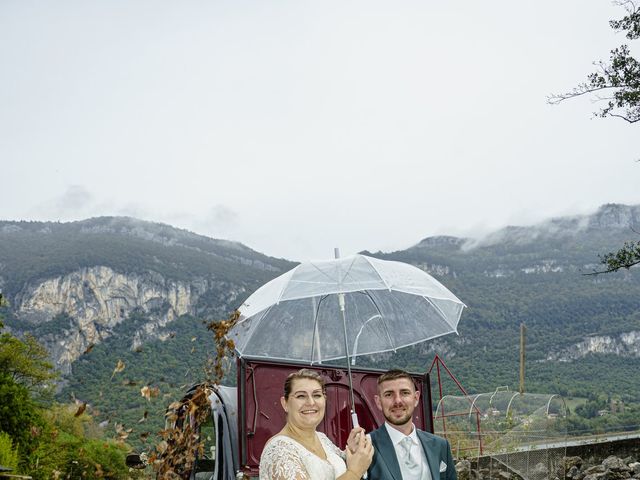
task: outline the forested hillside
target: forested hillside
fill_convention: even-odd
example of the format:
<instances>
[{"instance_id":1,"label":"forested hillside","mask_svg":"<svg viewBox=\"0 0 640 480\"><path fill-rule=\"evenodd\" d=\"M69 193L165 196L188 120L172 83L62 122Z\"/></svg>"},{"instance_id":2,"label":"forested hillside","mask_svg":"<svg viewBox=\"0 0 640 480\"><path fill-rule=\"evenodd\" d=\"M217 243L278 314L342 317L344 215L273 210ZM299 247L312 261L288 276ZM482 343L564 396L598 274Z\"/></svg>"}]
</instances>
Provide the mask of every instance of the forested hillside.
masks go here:
<instances>
[{"instance_id":1,"label":"forested hillside","mask_svg":"<svg viewBox=\"0 0 640 480\"><path fill-rule=\"evenodd\" d=\"M58 397L61 401L78 400L89 404L88 410L105 429L115 434L116 424L136 427L129 440L135 443L162 428L165 406L182 393L181 387L204 379L203 364L213 349L213 342L204 325L205 321L226 318L250 292L273 277L293 267L294 263L260 254L238 243L212 239L168 226L126 218L108 217L70 223L36 222L0 222L0 286L9 303L0 309L7 329L17 335L32 333L49 349L58 368L63 372ZM140 392L149 386L146 398Z\"/></svg>"},{"instance_id":2,"label":"forested hillside","mask_svg":"<svg viewBox=\"0 0 640 480\"><path fill-rule=\"evenodd\" d=\"M63 275L81 268L99 265L107 265L117 271L130 272L144 272L150 269L172 280L189 280L198 276L222 278L230 282L259 284L291 264L284 260L272 258L254 251L239 243L208 238L166 225L142 221L126 217L101 217L78 222L65 223L49 222L18 222L0 221L0 285L8 298L18 294L28 284L42 279Z\"/></svg>"},{"instance_id":3,"label":"forested hillside","mask_svg":"<svg viewBox=\"0 0 640 480\"><path fill-rule=\"evenodd\" d=\"M635 270L602 275L587 275L600 269L598 255L617 249L627 240L637 240L639 208L607 204L591 217L560 218L534 227L509 227L481 240L444 237L426 239L410 249L391 253L377 252L378 257L413 263L430 270L468 305L459 326L459 336L453 335L400 351L384 360L419 369L428 366L434 353L441 353L447 364L470 392L487 392L504 385L517 391L519 379L519 332L521 322L526 325L526 390L532 392L557 393L570 397L590 398L606 408L610 399L621 399L629 404L640 403L640 277Z\"/></svg>"},{"instance_id":4,"label":"forested hillside","mask_svg":"<svg viewBox=\"0 0 640 480\"><path fill-rule=\"evenodd\" d=\"M203 363L215 346L203 322L224 318L261 284L293 267L294 263L260 254L240 244L210 239L166 226L125 218L101 218L67 224L28 222L0 222L0 286L11 304L3 309L6 327L16 333L33 332L48 346L61 366L67 365L58 397L64 399L75 398L89 403L97 422L110 429L117 422L135 428L130 439L141 442L161 426L163 408L189 384L203 379ZM640 277L634 270L598 276L584 275L598 268L598 255L618 248L626 240L634 240L640 228L640 208L609 204L590 216L555 219L532 227L508 227L482 239L430 237L403 251L372 253L376 257L410 262L432 273L468 305L459 326L459 336L452 335L389 354L359 359L358 364L397 365L418 371L427 369L437 352L470 392L487 392L504 385L517 389L520 323L527 325L527 390L577 397L605 407L609 398L621 399L631 407L640 401Z\"/></svg>"}]
</instances>

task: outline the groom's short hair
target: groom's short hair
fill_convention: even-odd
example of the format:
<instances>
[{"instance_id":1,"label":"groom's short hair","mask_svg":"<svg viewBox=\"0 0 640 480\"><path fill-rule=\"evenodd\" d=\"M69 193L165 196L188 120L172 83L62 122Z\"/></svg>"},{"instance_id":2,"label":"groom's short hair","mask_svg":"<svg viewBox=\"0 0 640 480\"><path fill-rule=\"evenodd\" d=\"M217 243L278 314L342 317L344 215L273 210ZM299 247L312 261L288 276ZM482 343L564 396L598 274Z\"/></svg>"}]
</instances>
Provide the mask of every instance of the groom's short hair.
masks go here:
<instances>
[{"instance_id":1,"label":"groom's short hair","mask_svg":"<svg viewBox=\"0 0 640 480\"><path fill-rule=\"evenodd\" d=\"M377 383L378 387L384 382L394 380L401 379L403 378L409 380L413 386L415 391L416 388L414 380L409 373L403 370L399 369L391 369L384 373L378 378Z\"/></svg>"}]
</instances>

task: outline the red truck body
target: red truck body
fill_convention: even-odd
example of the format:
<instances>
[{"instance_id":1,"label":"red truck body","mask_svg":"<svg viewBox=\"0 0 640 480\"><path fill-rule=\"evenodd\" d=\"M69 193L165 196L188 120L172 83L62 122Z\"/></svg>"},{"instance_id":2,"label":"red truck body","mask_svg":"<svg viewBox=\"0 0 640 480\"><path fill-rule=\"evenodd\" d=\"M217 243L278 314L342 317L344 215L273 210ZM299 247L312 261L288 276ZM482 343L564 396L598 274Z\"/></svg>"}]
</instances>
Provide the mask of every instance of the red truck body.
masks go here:
<instances>
[{"instance_id":1,"label":"red truck body","mask_svg":"<svg viewBox=\"0 0 640 480\"><path fill-rule=\"evenodd\" d=\"M317 429L325 433L337 446L344 449L351 427L349 382L346 365L309 365L298 363L246 358L237 361L237 387L219 386L213 390L209 398L211 416L199 426L200 437L204 443L204 455L197 459L193 468L182 473L182 478L193 480L233 480L258 477L260 456L267 441L284 427L286 419L280 400L283 395L283 388L286 376L302 368L309 368L316 371L326 380L326 406L324 419ZM351 368L356 412L361 426L369 432L384 424L384 416L376 407L374 397L377 392L377 379L385 371L366 368ZM421 395L419 404L414 413L413 421L418 428L434 433L429 374L410 373ZM127 465L136 468L144 468L145 464L138 454L132 453L127 458ZM172 426L189 423L185 416L189 409L183 409ZM187 399L197 390L195 385L185 396L183 400Z\"/></svg>"},{"instance_id":2,"label":"red truck body","mask_svg":"<svg viewBox=\"0 0 640 480\"><path fill-rule=\"evenodd\" d=\"M281 430L285 423L285 415L280 402L283 392L284 381L289 374L302 368L310 368L318 372L326 381L326 412L323 422L318 426L318 430L323 431L339 448L344 448L351 427L349 383L346 366L308 365L260 359L240 358L237 365L238 437L238 470L251 477L257 477L260 457L265 444L269 438ZM356 412L361 426L368 432L384 424L384 417L375 405L374 396L377 390L377 379L383 371L355 367L351 369ZM420 404L414 413L413 422L419 428L433 433L432 406L428 374L412 374L417 388L421 393Z\"/></svg>"}]
</instances>

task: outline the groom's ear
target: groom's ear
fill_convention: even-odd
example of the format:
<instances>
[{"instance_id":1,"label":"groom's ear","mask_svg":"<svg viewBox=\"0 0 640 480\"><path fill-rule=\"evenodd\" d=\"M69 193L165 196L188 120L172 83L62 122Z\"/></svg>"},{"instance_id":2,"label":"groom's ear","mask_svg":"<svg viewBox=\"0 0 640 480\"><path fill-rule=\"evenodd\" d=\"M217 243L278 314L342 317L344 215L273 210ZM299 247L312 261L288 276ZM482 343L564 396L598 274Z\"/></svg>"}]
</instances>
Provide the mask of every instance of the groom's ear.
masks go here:
<instances>
[{"instance_id":1,"label":"groom's ear","mask_svg":"<svg viewBox=\"0 0 640 480\"><path fill-rule=\"evenodd\" d=\"M377 407L381 412L383 409L381 404L379 395L375 394L377 395L374 395L374 400Z\"/></svg>"},{"instance_id":2,"label":"groom's ear","mask_svg":"<svg viewBox=\"0 0 640 480\"><path fill-rule=\"evenodd\" d=\"M420 398L420 391L416 390L415 394L416 394L415 400L416 400L415 402L415 406L417 406L419 402Z\"/></svg>"}]
</instances>

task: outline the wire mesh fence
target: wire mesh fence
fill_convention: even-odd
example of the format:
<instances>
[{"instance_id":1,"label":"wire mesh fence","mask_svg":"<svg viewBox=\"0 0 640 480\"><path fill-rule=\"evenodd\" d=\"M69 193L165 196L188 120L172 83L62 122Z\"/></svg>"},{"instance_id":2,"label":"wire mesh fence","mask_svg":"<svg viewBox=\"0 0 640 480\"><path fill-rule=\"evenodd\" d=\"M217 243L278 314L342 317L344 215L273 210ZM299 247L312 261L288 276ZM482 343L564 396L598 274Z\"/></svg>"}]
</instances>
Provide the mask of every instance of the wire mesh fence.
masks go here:
<instances>
[{"instance_id":1,"label":"wire mesh fence","mask_svg":"<svg viewBox=\"0 0 640 480\"><path fill-rule=\"evenodd\" d=\"M562 397L555 395L516 393L505 390L499 390L494 392L467 396L444 396L438 404L434 421L435 432L449 440L454 454L458 459L464 459L461 480L486 478L538 480L557 477L563 468L562 464L566 453L566 422L567 408Z\"/></svg>"}]
</instances>

